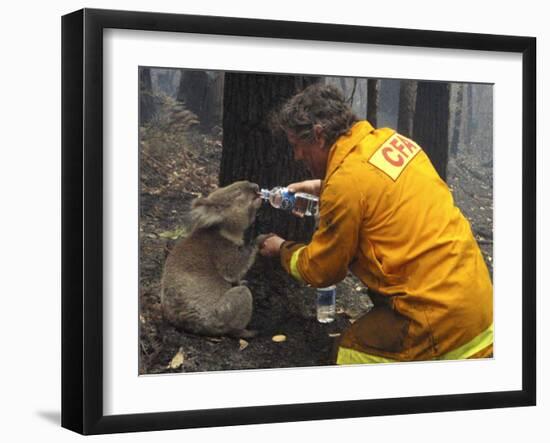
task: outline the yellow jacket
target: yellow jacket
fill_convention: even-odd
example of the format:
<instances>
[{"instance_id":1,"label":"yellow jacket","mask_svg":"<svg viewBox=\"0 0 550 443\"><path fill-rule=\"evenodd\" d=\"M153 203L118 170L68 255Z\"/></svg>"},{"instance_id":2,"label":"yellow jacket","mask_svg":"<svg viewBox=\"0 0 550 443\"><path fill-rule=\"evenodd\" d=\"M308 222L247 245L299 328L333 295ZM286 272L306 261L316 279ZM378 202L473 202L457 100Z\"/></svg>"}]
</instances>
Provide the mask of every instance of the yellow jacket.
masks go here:
<instances>
[{"instance_id":1,"label":"yellow jacket","mask_svg":"<svg viewBox=\"0 0 550 443\"><path fill-rule=\"evenodd\" d=\"M380 357L379 361L466 358L492 343L492 285L486 265L466 219L454 204L451 193L421 148L410 140L387 128L375 129L365 120L355 124L347 135L340 137L330 150L326 172L320 195L320 215L319 226L308 246L286 241L281 248L281 263L294 277L315 287L324 287L341 281L350 269L370 289L382 295L377 304L382 308L374 315L376 309L365 317L378 325L373 329L356 327L352 334L345 334L340 345L344 352L351 351ZM338 357L344 362L352 360Z\"/></svg>"}]
</instances>

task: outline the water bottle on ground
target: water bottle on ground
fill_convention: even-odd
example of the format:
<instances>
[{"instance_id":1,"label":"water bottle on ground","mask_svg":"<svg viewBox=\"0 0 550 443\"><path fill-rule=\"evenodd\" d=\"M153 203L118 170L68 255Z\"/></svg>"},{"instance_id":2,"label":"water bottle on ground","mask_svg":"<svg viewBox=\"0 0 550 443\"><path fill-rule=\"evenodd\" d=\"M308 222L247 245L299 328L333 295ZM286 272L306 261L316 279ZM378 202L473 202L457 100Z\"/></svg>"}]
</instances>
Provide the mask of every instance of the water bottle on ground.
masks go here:
<instances>
[{"instance_id":1,"label":"water bottle on ground","mask_svg":"<svg viewBox=\"0 0 550 443\"><path fill-rule=\"evenodd\" d=\"M317 288L316 292L317 294L317 318L318 322L323 323L329 323L335 320L336 310L336 285L331 286L322 288Z\"/></svg>"},{"instance_id":2,"label":"water bottle on ground","mask_svg":"<svg viewBox=\"0 0 550 443\"><path fill-rule=\"evenodd\" d=\"M269 201L274 208L290 211L294 214L300 217L307 216L314 216L318 214L318 197L310 194L300 192L294 193L290 192L288 188L279 186L269 190L261 188L260 195L264 200Z\"/></svg>"}]
</instances>

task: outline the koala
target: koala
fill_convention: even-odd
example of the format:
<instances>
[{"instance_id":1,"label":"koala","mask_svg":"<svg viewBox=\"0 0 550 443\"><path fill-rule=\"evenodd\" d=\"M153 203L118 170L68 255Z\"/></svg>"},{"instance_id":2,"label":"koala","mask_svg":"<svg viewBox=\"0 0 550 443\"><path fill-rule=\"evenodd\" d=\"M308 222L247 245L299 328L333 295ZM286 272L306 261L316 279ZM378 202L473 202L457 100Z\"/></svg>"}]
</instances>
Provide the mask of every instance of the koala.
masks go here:
<instances>
[{"instance_id":1,"label":"koala","mask_svg":"<svg viewBox=\"0 0 550 443\"><path fill-rule=\"evenodd\" d=\"M245 230L251 226L255 219L256 213L262 202L257 185L246 181L240 181L214 191L207 197L195 199L190 213L192 226L190 235L179 242L167 257L162 277L161 304L165 319L176 326L195 334L211 336L227 335L237 337L250 337L256 334L246 329L252 315L253 304L251 292L242 279L253 263L260 245L267 236L263 235L259 236L250 244L245 244L244 238Z\"/></svg>"}]
</instances>

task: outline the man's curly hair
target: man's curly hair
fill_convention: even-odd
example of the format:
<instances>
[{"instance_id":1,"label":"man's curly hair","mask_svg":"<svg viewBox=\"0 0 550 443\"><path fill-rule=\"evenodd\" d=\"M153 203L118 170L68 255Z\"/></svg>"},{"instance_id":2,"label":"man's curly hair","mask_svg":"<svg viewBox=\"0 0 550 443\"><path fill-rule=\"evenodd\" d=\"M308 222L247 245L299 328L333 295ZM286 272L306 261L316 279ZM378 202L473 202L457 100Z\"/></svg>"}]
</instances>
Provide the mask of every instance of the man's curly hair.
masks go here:
<instances>
[{"instance_id":1,"label":"man's curly hair","mask_svg":"<svg viewBox=\"0 0 550 443\"><path fill-rule=\"evenodd\" d=\"M280 131L291 131L299 138L308 142L315 141L314 125L319 125L323 128L326 139L326 145L329 149L341 135L348 133L353 124L359 120L345 100L340 90L334 86L316 83L308 87L288 100L272 115L271 122L272 129Z\"/></svg>"}]
</instances>

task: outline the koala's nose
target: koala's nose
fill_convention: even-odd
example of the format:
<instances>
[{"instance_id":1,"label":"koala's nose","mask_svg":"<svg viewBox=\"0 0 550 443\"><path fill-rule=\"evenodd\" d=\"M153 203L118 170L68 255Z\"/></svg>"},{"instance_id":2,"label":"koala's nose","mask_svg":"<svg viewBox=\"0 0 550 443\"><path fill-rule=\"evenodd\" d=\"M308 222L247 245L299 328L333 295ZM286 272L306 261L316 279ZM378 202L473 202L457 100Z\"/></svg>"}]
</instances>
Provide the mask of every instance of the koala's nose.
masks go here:
<instances>
[{"instance_id":1,"label":"koala's nose","mask_svg":"<svg viewBox=\"0 0 550 443\"><path fill-rule=\"evenodd\" d=\"M258 193L260 188L259 189L259 185L255 183L250 183L252 191L255 193Z\"/></svg>"}]
</instances>

